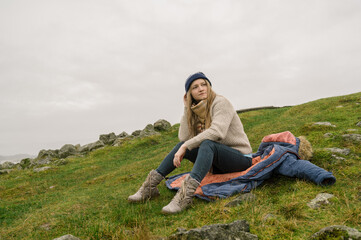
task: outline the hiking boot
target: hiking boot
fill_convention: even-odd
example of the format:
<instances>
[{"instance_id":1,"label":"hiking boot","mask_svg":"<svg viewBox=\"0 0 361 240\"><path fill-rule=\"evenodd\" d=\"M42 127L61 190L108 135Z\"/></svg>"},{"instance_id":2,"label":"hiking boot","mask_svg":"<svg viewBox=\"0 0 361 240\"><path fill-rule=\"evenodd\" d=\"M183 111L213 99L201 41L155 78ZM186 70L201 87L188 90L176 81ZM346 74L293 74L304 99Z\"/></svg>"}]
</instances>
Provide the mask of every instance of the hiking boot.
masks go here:
<instances>
[{"instance_id":1,"label":"hiking boot","mask_svg":"<svg viewBox=\"0 0 361 240\"><path fill-rule=\"evenodd\" d=\"M128 197L128 201L131 202L142 202L144 201L160 195L157 186L163 179L164 177L156 171L152 170L148 175L145 181L139 189L135 194Z\"/></svg>"},{"instance_id":2,"label":"hiking boot","mask_svg":"<svg viewBox=\"0 0 361 240\"><path fill-rule=\"evenodd\" d=\"M162 213L167 214L172 214L180 212L187 208L187 207L191 205L192 201L192 199L197 188L200 184L200 183L189 175L184 179L184 180L180 188L175 196L169 204L162 209Z\"/></svg>"}]
</instances>

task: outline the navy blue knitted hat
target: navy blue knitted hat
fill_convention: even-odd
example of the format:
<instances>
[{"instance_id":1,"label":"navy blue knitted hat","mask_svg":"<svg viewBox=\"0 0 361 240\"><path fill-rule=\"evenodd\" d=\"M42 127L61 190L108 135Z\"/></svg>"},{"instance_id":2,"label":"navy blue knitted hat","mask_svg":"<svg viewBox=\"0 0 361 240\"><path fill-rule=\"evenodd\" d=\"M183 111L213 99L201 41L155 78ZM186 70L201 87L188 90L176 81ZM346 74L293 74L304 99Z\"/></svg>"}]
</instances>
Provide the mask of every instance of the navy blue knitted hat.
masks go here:
<instances>
[{"instance_id":1,"label":"navy blue knitted hat","mask_svg":"<svg viewBox=\"0 0 361 240\"><path fill-rule=\"evenodd\" d=\"M208 81L211 86L212 86L211 82L210 81L205 75L205 74L201 72L197 72L197 73L190 75L187 79L185 83L185 90L187 93L193 81L197 80L198 79L204 79Z\"/></svg>"}]
</instances>

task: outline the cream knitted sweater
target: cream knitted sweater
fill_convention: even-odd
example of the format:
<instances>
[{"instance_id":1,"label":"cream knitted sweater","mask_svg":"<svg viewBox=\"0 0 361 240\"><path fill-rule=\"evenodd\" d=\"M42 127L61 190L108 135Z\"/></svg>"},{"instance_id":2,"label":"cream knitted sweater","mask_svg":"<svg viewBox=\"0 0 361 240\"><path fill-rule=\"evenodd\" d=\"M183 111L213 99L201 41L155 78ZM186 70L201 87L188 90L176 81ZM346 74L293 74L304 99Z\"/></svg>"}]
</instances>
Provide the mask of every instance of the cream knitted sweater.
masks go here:
<instances>
[{"instance_id":1,"label":"cream knitted sweater","mask_svg":"<svg viewBox=\"0 0 361 240\"><path fill-rule=\"evenodd\" d=\"M244 154L248 154L252 153L252 149L249 142L248 138L244 131L243 125L239 117L233 107L231 103L224 97L220 95L217 95L214 100L210 110L212 121L211 126L207 129L191 139L188 131L187 114L187 108L184 109L184 114L181 119L179 131L178 136L180 140L186 142L184 143L189 150L199 147L202 142L207 139L226 145L235 149L239 151Z\"/></svg>"}]
</instances>

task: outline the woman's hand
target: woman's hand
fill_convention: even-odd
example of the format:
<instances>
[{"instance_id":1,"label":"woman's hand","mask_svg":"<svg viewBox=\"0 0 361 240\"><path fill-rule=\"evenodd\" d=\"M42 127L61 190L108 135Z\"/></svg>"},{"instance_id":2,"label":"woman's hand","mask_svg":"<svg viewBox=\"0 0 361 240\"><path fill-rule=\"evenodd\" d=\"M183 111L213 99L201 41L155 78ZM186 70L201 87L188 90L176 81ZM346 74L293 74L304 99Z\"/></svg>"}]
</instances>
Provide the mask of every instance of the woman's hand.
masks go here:
<instances>
[{"instance_id":1,"label":"woman's hand","mask_svg":"<svg viewBox=\"0 0 361 240\"><path fill-rule=\"evenodd\" d=\"M187 145L186 147L183 143L181 146L175 154L174 157L173 162L174 166L178 168L179 166L180 168L181 162L182 161L187 149Z\"/></svg>"},{"instance_id":2,"label":"woman's hand","mask_svg":"<svg viewBox=\"0 0 361 240\"><path fill-rule=\"evenodd\" d=\"M185 94L183 98L184 107L185 106L187 106L187 94Z\"/></svg>"}]
</instances>

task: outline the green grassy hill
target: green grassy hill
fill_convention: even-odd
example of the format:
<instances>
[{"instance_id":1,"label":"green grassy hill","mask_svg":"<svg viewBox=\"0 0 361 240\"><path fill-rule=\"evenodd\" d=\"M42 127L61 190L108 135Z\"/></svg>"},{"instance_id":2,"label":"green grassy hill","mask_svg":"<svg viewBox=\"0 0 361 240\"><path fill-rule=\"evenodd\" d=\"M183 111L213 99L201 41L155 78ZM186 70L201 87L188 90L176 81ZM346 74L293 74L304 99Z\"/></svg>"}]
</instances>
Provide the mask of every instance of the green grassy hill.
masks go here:
<instances>
[{"instance_id":1,"label":"green grassy hill","mask_svg":"<svg viewBox=\"0 0 361 240\"><path fill-rule=\"evenodd\" d=\"M228 223L240 219L245 219L250 223L251 233L258 235L259 239L306 239L322 228L331 225L344 225L361 230L361 184L361 152L360 143L347 141L342 138L343 134L352 133L361 134L361 128L355 125L361 121L361 93L318 100L297 106L246 112L239 115L255 151L265 135L289 130L296 136L305 135L314 147L313 163L334 173L337 180L336 184L330 187L321 187L306 181L280 176L275 176L251 192L258 198L254 201L232 208L224 207L234 197L209 203L196 198L191 208L177 215L165 216L160 213L161 208L171 200L175 193L167 189L163 181L160 187L161 197L143 204L129 204L126 198L137 190L150 170L155 168L177 142L178 125L173 126L171 130L161 135L127 141L120 147L108 147L92 152L84 157L71 157L67 165L54 167L47 171L35 173L31 170L17 170L5 175L0 175L0 239L51 239L67 234L71 234L82 239L154 239L171 235L179 226L188 229L216 223ZM320 192L326 192L335 195L330 204L315 210L306 205ZM352 152L339 161L324 149L332 147L349 148ZM190 170L192 166L188 161L183 161L181 167L173 173L176 174ZM330 122L337 127L315 126L313 122ZM334 137L325 138L324 133L332 133ZM266 219L267 214L273 214L272 218Z\"/></svg>"}]
</instances>

